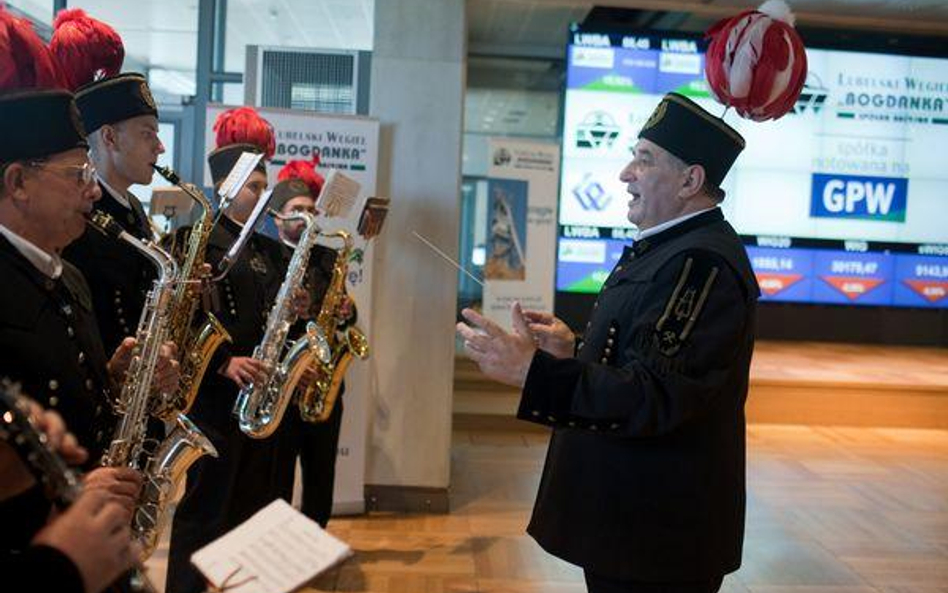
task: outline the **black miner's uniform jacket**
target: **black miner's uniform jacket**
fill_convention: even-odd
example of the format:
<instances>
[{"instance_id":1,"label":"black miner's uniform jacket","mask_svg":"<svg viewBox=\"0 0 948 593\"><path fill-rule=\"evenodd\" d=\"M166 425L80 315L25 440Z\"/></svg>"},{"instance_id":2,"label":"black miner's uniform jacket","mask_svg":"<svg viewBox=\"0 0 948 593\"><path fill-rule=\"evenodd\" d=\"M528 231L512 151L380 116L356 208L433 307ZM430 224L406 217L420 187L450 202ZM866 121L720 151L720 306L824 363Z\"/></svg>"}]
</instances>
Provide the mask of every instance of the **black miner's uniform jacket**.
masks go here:
<instances>
[{"instance_id":1,"label":"black miner's uniform jacket","mask_svg":"<svg viewBox=\"0 0 948 593\"><path fill-rule=\"evenodd\" d=\"M0 375L21 383L23 392L47 408L59 412L81 444L89 450L91 466L95 466L100 455L110 442L115 421L108 399L109 380L106 368L107 358L100 339L88 287L82 275L75 267L64 261L62 274L56 281L43 274L4 238L0 236L0 275L4 285L0 295Z\"/></svg>"},{"instance_id":2,"label":"black miner's uniform jacket","mask_svg":"<svg viewBox=\"0 0 948 593\"><path fill-rule=\"evenodd\" d=\"M539 351L531 363L517 416L554 427L528 532L549 552L600 576L633 581L696 581L734 571L740 566L745 508L745 403L754 337L758 287L740 239L715 208L628 247L602 288L574 359L558 359Z\"/></svg>"},{"instance_id":3,"label":"black miner's uniform jacket","mask_svg":"<svg viewBox=\"0 0 948 593\"><path fill-rule=\"evenodd\" d=\"M106 369L106 359L98 332L87 285L81 274L67 262L63 262L63 273L55 280L42 273L4 237L0 236L0 273L4 286L0 293L0 376L21 384L21 391L47 408L58 412L79 441L89 452L88 468L95 467L111 439L115 421L108 396L109 381ZM0 555L23 548L48 518L50 506L41 487L35 487L23 494L0 503ZM14 562L28 562L23 557Z\"/></svg>"},{"instance_id":4,"label":"black miner's uniform jacket","mask_svg":"<svg viewBox=\"0 0 948 593\"><path fill-rule=\"evenodd\" d=\"M135 249L119 239L108 236L88 226L83 235L64 250L62 257L75 265L83 274L92 290L92 300L106 353L110 356L125 337L135 335L146 296L157 276L155 265ZM150 239L152 235L150 223L140 202L131 193L125 192L132 209L126 208L113 197L105 186L100 183L102 198L95 203L94 209L108 214L130 234L140 239Z\"/></svg>"}]
</instances>

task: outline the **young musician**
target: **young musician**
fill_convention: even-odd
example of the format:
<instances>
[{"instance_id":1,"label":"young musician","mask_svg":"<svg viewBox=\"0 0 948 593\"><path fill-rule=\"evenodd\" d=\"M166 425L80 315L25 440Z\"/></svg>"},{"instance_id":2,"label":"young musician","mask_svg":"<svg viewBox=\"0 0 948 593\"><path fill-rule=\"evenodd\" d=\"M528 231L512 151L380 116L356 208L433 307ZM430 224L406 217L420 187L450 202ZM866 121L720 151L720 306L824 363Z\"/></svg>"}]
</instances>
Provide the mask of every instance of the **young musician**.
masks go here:
<instances>
[{"instance_id":1,"label":"young musician","mask_svg":"<svg viewBox=\"0 0 948 593\"><path fill-rule=\"evenodd\" d=\"M302 512L325 528L332 510L336 458L343 411L342 395L345 391L343 384L329 418L324 423L305 423L294 409L283 418L288 427L280 433L286 440L286 447L294 458L299 455L302 474ZM317 214L315 204L325 180L315 169L318 160L310 161L291 161L277 174L280 181L274 188L270 206L285 216L299 211ZM337 250L317 244L310 253L306 284L312 303L308 317L312 321L318 317L332 277L337 258ZM277 224L280 239L289 246L296 246L306 225L301 221L287 221ZM355 323L356 311L351 298L344 294L335 314L342 319L341 328Z\"/></svg>"},{"instance_id":2,"label":"young musician","mask_svg":"<svg viewBox=\"0 0 948 593\"><path fill-rule=\"evenodd\" d=\"M144 240L153 239L151 223L142 204L128 189L134 185L147 185L152 181L153 165L165 150L158 136L158 111L144 76L137 73L119 74L124 54L122 40L110 26L88 16L81 8L61 11L54 21L55 31L51 41L51 49L59 58L67 77L76 87L76 99L89 140L90 152L102 198L95 205L95 210L107 213L131 235ZM147 294L157 276L155 265L135 249L119 239L90 229L64 251L64 257L80 269L90 284L93 304L106 350L113 349L127 336L134 335ZM99 72L107 74L104 78L96 78Z\"/></svg>"},{"instance_id":3,"label":"young musician","mask_svg":"<svg viewBox=\"0 0 948 593\"><path fill-rule=\"evenodd\" d=\"M220 320L231 336L233 342L221 346L213 358L190 416L217 447L219 457L194 465L189 472L186 492L175 513L169 555L167 583L167 593L191 593L205 590L202 579L190 563L191 554L244 521L278 496L290 501L294 468L288 464L279 462L278 438L254 439L240 432L234 412L234 404L240 389L254 382L265 382L268 369L251 355L263 336L268 314L282 282L286 268L283 250L275 240L254 232L227 274L207 295L208 309ZM272 157L274 140L271 126L251 108L240 108L223 113L216 123L218 147L207 156L215 186L219 186L244 152L258 152ZM208 242L206 260L215 269L237 238L267 186L265 163L262 159L234 199L227 205L213 229ZM186 230L176 240L186 244Z\"/></svg>"}]
</instances>

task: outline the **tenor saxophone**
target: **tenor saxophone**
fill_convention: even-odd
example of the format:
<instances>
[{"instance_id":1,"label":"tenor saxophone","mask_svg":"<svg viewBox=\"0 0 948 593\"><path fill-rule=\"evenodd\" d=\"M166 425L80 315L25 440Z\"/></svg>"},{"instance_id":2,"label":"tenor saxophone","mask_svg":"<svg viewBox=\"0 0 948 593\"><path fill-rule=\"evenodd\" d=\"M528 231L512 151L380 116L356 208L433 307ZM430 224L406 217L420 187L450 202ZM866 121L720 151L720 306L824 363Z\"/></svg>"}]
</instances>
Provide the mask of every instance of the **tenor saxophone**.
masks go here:
<instances>
[{"instance_id":1,"label":"tenor saxophone","mask_svg":"<svg viewBox=\"0 0 948 593\"><path fill-rule=\"evenodd\" d=\"M155 170L168 181L180 188L201 207L201 217L191 230L185 252L179 268L179 277L184 280L175 284L168 318L168 338L177 345L180 358L180 382L177 391L166 401L159 400L152 413L167 421L173 420L178 413L188 413L194 402L203 377L214 353L222 343L232 341L229 333L211 312L206 312L206 319L202 325L196 328L191 324L198 306L199 294L192 286L205 278L202 269L205 258L207 244L214 221L212 207L203 193L192 186L182 183L180 177L169 167L155 166Z\"/></svg>"},{"instance_id":2,"label":"tenor saxophone","mask_svg":"<svg viewBox=\"0 0 948 593\"><path fill-rule=\"evenodd\" d=\"M101 464L111 467L128 467L141 471L144 482L132 522L133 534L142 545L146 559L155 550L169 505L188 468L203 455L217 456L217 451L208 438L183 414L176 414L174 427L168 436L154 447L155 443L147 437L147 423L150 412L155 407L152 386L161 346L167 340L169 311L178 277L177 265L171 255L153 243L142 241L126 232L104 212L94 212L89 222L95 228L130 245L154 263L158 269L158 276L147 296L136 333L136 342L120 393L113 403L119 420L109 447Z\"/></svg>"},{"instance_id":3,"label":"tenor saxophone","mask_svg":"<svg viewBox=\"0 0 948 593\"><path fill-rule=\"evenodd\" d=\"M266 382L253 383L241 389L233 409L241 431L251 437L261 439L270 436L279 425L302 375L314 360L328 361L329 353L326 338L315 323L309 322L305 334L286 349L287 338L290 328L296 317L292 301L295 291L302 286L311 250L320 231L312 214L300 212L287 216L272 214L282 220L303 219L307 224L295 249L274 305L269 313L263 338L253 353L253 358L263 362L269 371Z\"/></svg>"},{"instance_id":4,"label":"tenor saxophone","mask_svg":"<svg viewBox=\"0 0 948 593\"><path fill-rule=\"evenodd\" d=\"M300 414L304 421L314 423L325 422L332 413L342 381L354 355L363 360L369 356L368 341L364 333L357 327L352 325L339 332L340 321L337 311L340 302L345 296L345 281L348 270L348 262L353 243L351 235L344 230L324 235L328 237L334 236L343 239L344 245L338 252L334 264L330 283L323 300L316 322L317 327L321 329L328 342L331 354L327 362L317 361L314 365L317 377L306 389L301 391L297 400Z\"/></svg>"}]
</instances>

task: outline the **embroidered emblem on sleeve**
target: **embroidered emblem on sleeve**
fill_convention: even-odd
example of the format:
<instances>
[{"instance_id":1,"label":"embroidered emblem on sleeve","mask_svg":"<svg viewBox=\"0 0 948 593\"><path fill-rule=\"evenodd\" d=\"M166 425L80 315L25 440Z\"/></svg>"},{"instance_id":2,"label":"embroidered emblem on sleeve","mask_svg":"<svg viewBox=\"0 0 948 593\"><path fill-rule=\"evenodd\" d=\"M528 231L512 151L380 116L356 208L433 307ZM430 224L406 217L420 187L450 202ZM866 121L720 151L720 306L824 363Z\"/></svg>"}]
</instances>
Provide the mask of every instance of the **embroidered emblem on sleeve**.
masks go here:
<instances>
[{"instance_id":1,"label":"embroidered emblem on sleeve","mask_svg":"<svg viewBox=\"0 0 948 593\"><path fill-rule=\"evenodd\" d=\"M705 274L695 271L695 262L693 257L687 257L674 290L664 308L663 314L657 322L653 334L654 345L661 354L671 357L678 353L692 331L719 272L719 268L715 265Z\"/></svg>"}]
</instances>

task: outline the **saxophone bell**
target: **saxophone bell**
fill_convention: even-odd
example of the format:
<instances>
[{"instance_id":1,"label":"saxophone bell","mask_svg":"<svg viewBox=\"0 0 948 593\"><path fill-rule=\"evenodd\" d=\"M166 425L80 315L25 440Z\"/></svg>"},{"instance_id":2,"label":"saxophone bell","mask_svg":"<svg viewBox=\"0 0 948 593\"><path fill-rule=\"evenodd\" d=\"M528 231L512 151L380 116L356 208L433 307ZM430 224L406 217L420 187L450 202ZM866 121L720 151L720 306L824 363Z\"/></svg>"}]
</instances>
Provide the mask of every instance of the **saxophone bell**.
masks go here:
<instances>
[{"instance_id":1,"label":"saxophone bell","mask_svg":"<svg viewBox=\"0 0 948 593\"><path fill-rule=\"evenodd\" d=\"M145 557L151 556L158 544L161 531L167 517L170 504L191 465L203 456L218 457L218 452L213 444L192 421L180 413L175 420L175 426L150 457L145 475L146 479L133 520L133 527L143 548Z\"/></svg>"},{"instance_id":2,"label":"saxophone bell","mask_svg":"<svg viewBox=\"0 0 948 593\"><path fill-rule=\"evenodd\" d=\"M306 220L306 227L294 252L274 305L268 316L264 336L254 351L253 357L273 370L263 382L252 384L240 390L234 409L241 431L248 436L259 439L269 437L278 427L299 383L307 369L314 364L314 360L326 359L328 352L328 338L315 323L309 326L305 335L294 342L285 353L289 329L296 316L292 300L294 292L303 285L311 250L320 233L313 215L305 212L298 212L288 215L277 215L280 220L301 219Z\"/></svg>"},{"instance_id":3,"label":"saxophone bell","mask_svg":"<svg viewBox=\"0 0 948 593\"><path fill-rule=\"evenodd\" d=\"M345 280L348 269L348 259L353 247L353 241L350 234L341 230L330 234L343 240L344 245L337 253L329 285L325 294L316 324L328 341L330 353L328 361L321 360L313 364L318 378L299 394L297 402L302 419L313 424L328 420L334 408L346 371L354 356L363 360L369 356L369 344L365 335L356 325L343 328L337 310L342 299L346 298L345 287Z\"/></svg>"},{"instance_id":4,"label":"saxophone bell","mask_svg":"<svg viewBox=\"0 0 948 593\"><path fill-rule=\"evenodd\" d=\"M184 183L172 168L155 164L153 168L165 179L182 190L200 207L202 214L191 230L176 286L172 295L173 303L170 308L168 326L169 337L178 347L181 358L181 379L176 393L155 405L152 413L165 421L174 422L177 414L188 412L195 402L200 384L213 355L222 343L232 341L228 332L212 313L207 312L205 322L199 327L192 326L192 322L198 309L199 291L192 290L194 285L203 283L207 278L203 268L207 244L213 224L213 214L211 204L201 191L192 185Z\"/></svg>"}]
</instances>

